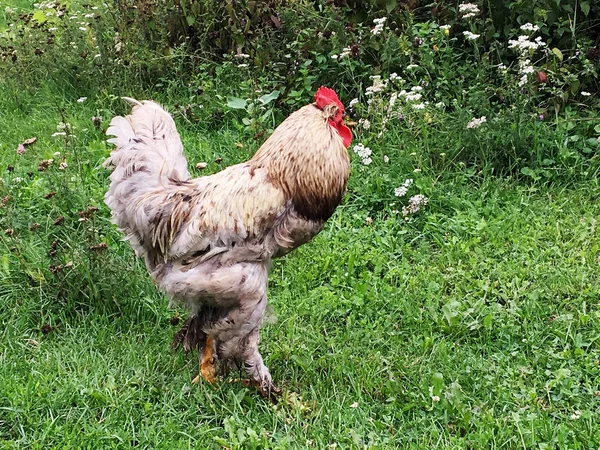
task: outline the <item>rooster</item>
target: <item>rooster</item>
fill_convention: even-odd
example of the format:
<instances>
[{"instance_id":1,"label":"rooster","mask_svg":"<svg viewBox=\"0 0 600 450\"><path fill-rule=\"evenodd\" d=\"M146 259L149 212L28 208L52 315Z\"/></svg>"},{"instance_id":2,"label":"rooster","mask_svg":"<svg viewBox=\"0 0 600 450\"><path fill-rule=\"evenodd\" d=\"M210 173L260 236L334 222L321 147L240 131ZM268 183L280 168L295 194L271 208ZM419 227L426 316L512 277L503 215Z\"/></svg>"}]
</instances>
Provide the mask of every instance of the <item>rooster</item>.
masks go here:
<instances>
[{"instance_id":1,"label":"rooster","mask_svg":"<svg viewBox=\"0 0 600 450\"><path fill-rule=\"evenodd\" d=\"M315 102L299 109L282 122L249 161L229 167L213 175L190 178L181 140L171 117L158 103L125 98L133 107L131 115L114 117L107 131L109 142L117 145L103 165L113 168L105 201L112 211L112 220L126 236L138 256L142 256L154 282L171 300L189 309L191 314L173 340L187 351L199 348L200 376L212 384L233 365L244 367L251 383L267 398L279 393L258 349L259 332L267 304L267 278L271 261L308 242L319 233L342 199L350 171L348 151L352 136L343 121L344 107L333 90L321 86L315 94Z\"/></svg>"}]
</instances>

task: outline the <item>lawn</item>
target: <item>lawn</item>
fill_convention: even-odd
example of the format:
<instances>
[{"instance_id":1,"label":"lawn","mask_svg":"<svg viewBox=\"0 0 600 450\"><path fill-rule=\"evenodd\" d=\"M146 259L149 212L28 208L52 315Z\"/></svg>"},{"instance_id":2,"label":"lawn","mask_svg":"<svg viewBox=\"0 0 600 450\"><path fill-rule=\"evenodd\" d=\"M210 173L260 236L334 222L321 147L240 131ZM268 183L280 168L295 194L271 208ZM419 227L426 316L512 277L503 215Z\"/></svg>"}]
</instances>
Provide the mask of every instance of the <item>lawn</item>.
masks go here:
<instances>
[{"instance_id":1,"label":"lawn","mask_svg":"<svg viewBox=\"0 0 600 450\"><path fill-rule=\"evenodd\" d=\"M420 130L393 123L379 140L355 128L355 142L370 142L372 162L366 165L351 147L352 173L346 197L321 234L311 242L273 264L269 288L271 312L262 332L260 348L277 385L285 391L280 403L272 404L239 382L237 372L214 386L190 382L198 373L198 356L169 348L171 340L187 312L169 307L167 299L155 289L144 267L110 221L110 212L103 203L109 172L100 166L111 150L104 133L111 117L129 112L119 94L155 99L173 112L193 175L212 173L251 157L263 137L247 131L226 108L226 97L215 97L228 82L205 78L207 93L225 114L208 113L193 105L202 120L192 120L185 107L191 87L181 84L133 85L135 79L115 79L91 92L70 80L23 89L15 78L0 78L0 449L91 448L211 448L246 449L281 448L600 449L600 441L600 183L597 165L579 162L563 176L543 180L524 171L500 175L485 164L443 163L443 157L467 131L449 114L427 119ZM531 146L572 149L539 120L519 129L490 119L481 142L517 142L516 134L532 130ZM400 211L406 200L393 191L408 178L415 179L407 197L424 192L429 202L418 212L405 218ZM31 8L30 3L14 1L14 6ZM208 164L202 171L194 167L201 161ZM35 144L18 145L35 136ZM271 110L276 122L284 116Z\"/></svg>"}]
</instances>

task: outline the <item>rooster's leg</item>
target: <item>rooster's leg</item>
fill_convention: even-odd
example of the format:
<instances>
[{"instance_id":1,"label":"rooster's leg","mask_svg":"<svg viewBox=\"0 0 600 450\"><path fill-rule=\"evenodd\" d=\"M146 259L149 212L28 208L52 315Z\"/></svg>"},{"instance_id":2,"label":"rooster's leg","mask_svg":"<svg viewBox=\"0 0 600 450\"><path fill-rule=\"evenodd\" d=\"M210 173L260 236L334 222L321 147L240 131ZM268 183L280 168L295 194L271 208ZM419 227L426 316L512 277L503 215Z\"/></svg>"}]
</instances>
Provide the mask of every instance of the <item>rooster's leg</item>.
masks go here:
<instances>
[{"instance_id":1,"label":"rooster's leg","mask_svg":"<svg viewBox=\"0 0 600 450\"><path fill-rule=\"evenodd\" d=\"M212 338L207 335L206 337L206 341L204 345L204 351L199 355L200 363L200 373L191 383L197 383L201 376L207 383L214 384L216 380L215 375L215 368L214 364L215 360L214 355L214 342Z\"/></svg>"},{"instance_id":2,"label":"rooster's leg","mask_svg":"<svg viewBox=\"0 0 600 450\"><path fill-rule=\"evenodd\" d=\"M243 298L239 307L230 309L225 317L216 323L213 328L218 349L217 359L220 365L228 361L235 361L241 363L250 379L248 383L254 385L261 395L274 400L274 396L281 392L273 384L271 375L263 360L258 348L259 338L259 332L267 302L266 295L262 294L260 296Z\"/></svg>"}]
</instances>

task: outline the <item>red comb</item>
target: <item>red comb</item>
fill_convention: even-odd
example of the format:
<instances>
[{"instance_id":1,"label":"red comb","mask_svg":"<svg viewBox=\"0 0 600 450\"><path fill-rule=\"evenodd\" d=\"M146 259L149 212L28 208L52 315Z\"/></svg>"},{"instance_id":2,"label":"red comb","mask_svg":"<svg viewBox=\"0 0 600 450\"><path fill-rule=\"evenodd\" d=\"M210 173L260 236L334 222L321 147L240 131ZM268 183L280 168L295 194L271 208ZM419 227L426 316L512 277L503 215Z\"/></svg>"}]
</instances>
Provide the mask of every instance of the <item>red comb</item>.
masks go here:
<instances>
[{"instance_id":1,"label":"red comb","mask_svg":"<svg viewBox=\"0 0 600 450\"><path fill-rule=\"evenodd\" d=\"M328 105L332 104L336 104L342 113L344 112L344 107L337 95L335 91L331 89L324 86L321 86L315 94L315 99L317 106L321 109Z\"/></svg>"},{"instance_id":2,"label":"red comb","mask_svg":"<svg viewBox=\"0 0 600 450\"><path fill-rule=\"evenodd\" d=\"M318 108L322 110L328 105L334 104L338 106L338 109L335 117L331 117L329 120L330 125L335 129L336 129L343 141L346 148L350 145L352 138L351 130L343 123L344 106L339 99L335 91L322 85L317 91L315 95L315 100Z\"/></svg>"}]
</instances>

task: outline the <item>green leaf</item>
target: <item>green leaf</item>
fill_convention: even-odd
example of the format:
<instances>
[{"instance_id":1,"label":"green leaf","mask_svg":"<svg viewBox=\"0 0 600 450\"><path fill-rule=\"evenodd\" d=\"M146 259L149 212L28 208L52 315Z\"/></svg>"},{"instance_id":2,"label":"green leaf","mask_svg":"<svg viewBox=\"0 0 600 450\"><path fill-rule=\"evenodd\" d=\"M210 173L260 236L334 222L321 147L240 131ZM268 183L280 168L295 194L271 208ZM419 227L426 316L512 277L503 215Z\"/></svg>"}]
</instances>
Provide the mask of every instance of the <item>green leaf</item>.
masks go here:
<instances>
[{"instance_id":1,"label":"green leaf","mask_svg":"<svg viewBox=\"0 0 600 450\"><path fill-rule=\"evenodd\" d=\"M263 105L267 105L268 104L279 97L279 90L275 90L270 93L264 95L259 98L259 100Z\"/></svg>"},{"instance_id":2,"label":"green leaf","mask_svg":"<svg viewBox=\"0 0 600 450\"><path fill-rule=\"evenodd\" d=\"M228 97L227 102L227 106L232 109L245 109L247 105L247 101L245 99L234 97Z\"/></svg>"},{"instance_id":3,"label":"green leaf","mask_svg":"<svg viewBox=\"0 0 600 450\"><path fill-rule=\"evenodd\" d=\"M195 22L195 17L191 15L187 15L186 17L186 21L188 25L188 26L192 26Z\"/></svg>"},{"instance_id":4,"label":"green leaf","mask_svg":"<svg viewBox=\"0 0 600 450\"><path fill-rule=\"evenodd\" d=\"M489 314L485 316L483 320L483 325L486 329L490 329L492 325L493 317L491 314Z\"/></svg>"},{"instance_id":5,"label":"green leaf","mask_svg":"<svg viewBox=\"0 0 600 450\"><path fill-rule=\"evenodd\" d=\"M397 4L397 0L387 0L386 3L386 8L387 14L389 14L396 8Z\"/></svg>"},{"instance_id":6,"label":"green leaf","mask_svg":"<svg viewBox=\"0 0 600 450\"><path fill-rule=\"evenodd\" d=\"M41 24L46 22L47 20L47 18L43 11L39 10L33 14L32 18L36 21Z\"/></svg>"},{"instance_id":7,"label":"green leaf","mask_svg":"<svg viewBox=\"0 0 600 450\"><path fill-rule=\"evenodd\" d=\"M436 372L437 373L433 373L431 377L430 382L433 388L432 391L433 395L440 395L443 389L445 383L444 382L444 378L442 373Z\"/></svg>"},{"instance_id":8,"label":"green leaf","mask_svg":"<svg viewBox=\"0 0 600 450\"><path fill-rule=\"evenodd\" d=\"M561 51L558 48L554 47L551 51L562 63L563 60L563 55Z\"/></svg>"},{"instance_id":9,"label":"green leaf","mask_svg":"<svg viewBox=\"0 0 600 450\"><path fill-rule=\"evenodd\" d=\"M590 10L590 6L589 2L585 1L583 1L580 3L580 7L583 13L586 17L589 15Z\"/></svg>"}]
</instances>

